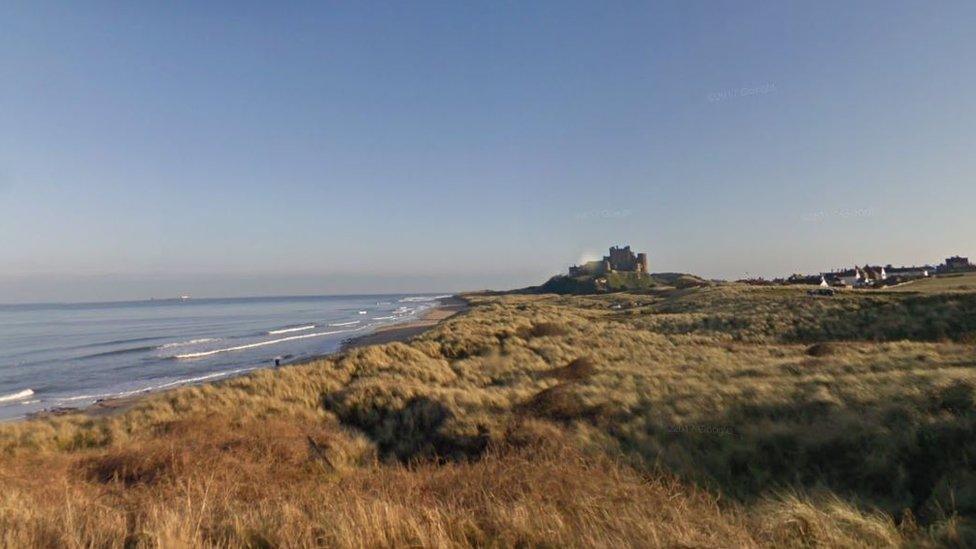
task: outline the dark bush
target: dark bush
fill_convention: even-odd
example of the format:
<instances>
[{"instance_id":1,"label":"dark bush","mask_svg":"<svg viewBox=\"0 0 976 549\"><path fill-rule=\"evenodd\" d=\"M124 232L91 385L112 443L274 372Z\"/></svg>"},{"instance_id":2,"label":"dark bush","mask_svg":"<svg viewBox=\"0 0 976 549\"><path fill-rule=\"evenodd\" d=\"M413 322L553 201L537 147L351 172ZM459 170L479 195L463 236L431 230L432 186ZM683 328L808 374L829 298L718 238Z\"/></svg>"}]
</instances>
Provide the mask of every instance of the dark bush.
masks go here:
<instances>
[{"instance_id":1,"label":"dark bush","mask_svg":"<svg viewBox=\"0 0 976 549\"><path fill-rule=\"evenodd\" d=\"M531 335L534 337L557 336L568 334L568 329L562 324L554 322L541 322L543 323L534 324L531 331Z\"/></svg>"},{"instance_id":2,"label":"dark bush","mask_svg":"<svg viewBox=\"0 0 976 549\"><path fill-rule=\"evenodd\" d=\"M572 381L577 381L585 379L595 374L597 370L596 362L591 357L579 357L563 367L553 369L548 372L550 376Z\"/></svg>"},{"instance_id":3,"label":"dark bush","mask_svg":"<svg viewBox=\"0 0 976 549\"><path fill-rule=\"evenodd\" d=\"M817 343L810 346L806 349L806 354L813 357L821 357L830 356L836 354L838 350L838 346L836 344L828 342L820 342L822 343Z\"/></svg>"},{"instance_id":4,"label":"dark bush","mask_svg":"<svg viewBox=\"0 0 976 549\"><path fill-rule=\"evenodd\" d=\"M525 410L540 417L564 421L569 421L582 418L586 413L586 407L580 396L567 384L560 384L539 392L524 405Z\"/></svg>"},{"instance_id":5,"label":"dark bush","mask_svg":"<svg viewBox=\"0 0 976 549\"><path fill-rule=\"evenodd\" d=\"M952 384L937 391L933 399L936 408L948 411L958 415L972 411L976 408L976 389L971 382L959 380Z\"/></svg>"}]
</instances>

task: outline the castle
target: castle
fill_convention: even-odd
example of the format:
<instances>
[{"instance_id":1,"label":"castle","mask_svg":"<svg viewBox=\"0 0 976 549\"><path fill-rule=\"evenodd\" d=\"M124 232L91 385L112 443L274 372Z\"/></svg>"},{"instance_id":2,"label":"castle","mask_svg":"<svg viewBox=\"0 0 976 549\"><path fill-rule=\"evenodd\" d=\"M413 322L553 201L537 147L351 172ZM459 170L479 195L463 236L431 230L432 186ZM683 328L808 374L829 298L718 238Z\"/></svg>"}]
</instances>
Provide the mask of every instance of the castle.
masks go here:
<instances>
[{"instance_id":1,"label":"castle","mask_svg":"<svg viewBox=\"0 0 976 549\"><path fill-rule=\"evenodd\" d=\"M568 276L575 277L593 275L601 275L613 272L627 272L648 273L647 253L635 253L631 251L630 246L621 247L610 247L609 255L604 256L602 260L590 261L581 265L570 267Z\"/></svg>"}]
</instances>

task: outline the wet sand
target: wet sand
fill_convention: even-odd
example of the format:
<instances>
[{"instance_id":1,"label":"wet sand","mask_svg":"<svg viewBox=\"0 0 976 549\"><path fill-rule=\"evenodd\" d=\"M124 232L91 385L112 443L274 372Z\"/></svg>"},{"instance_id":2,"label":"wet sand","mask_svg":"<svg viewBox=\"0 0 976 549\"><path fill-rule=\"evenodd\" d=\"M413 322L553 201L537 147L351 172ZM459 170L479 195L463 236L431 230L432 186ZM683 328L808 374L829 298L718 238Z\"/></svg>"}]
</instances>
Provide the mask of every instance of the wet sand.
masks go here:
<instances>
[{"instance_id":1,"label":"wet sand","mask_svg":"<svg viewBox=\"0 0 976 549\"><path fill-rule=\"evenodd\" d=\"M408 340L426 331L440 322L466 310L468 306L465 300L455 297L441 300L440 305L426 312L423 317L417 320L382 327L372 333L352 338L343 342L340 352L359 347Z\"/></svg>"}]
</instances>

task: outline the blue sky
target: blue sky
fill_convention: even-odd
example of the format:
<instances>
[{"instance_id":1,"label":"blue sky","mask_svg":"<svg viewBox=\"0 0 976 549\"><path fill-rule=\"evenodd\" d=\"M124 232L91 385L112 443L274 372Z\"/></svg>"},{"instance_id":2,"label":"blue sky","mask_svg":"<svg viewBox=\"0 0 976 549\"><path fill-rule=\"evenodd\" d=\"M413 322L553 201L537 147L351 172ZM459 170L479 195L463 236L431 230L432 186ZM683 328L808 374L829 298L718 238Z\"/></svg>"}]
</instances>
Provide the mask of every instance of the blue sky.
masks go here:
<instances>
[{"instance_id":1,"label":"blue sky","mask_svg":"<svg viewBox=\"0 0 976 549\"><path fill-rule=\"evenodd\" d=\"M976 255L976 62L976 2L701 2L282 3L6 2L0 5L0 302L123 299L186 293L215 296L392 291L446 291L530 284L619 242L647 251L654 271L682 271L723 278L820 270L863 262L933 263L950 254Z\"/></svg>"}]
</instances>

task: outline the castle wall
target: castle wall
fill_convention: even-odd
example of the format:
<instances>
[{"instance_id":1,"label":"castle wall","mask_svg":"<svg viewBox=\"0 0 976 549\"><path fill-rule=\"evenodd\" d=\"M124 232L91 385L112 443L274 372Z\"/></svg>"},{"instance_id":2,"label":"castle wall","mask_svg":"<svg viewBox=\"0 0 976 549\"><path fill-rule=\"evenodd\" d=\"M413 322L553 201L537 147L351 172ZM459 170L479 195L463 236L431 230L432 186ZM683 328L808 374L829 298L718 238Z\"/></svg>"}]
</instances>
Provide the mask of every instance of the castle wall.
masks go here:
<instances>
[{"instance_id":1,"label":"castle wall","mask_svg":"<svg viewBox=\"0 0 976 549\"><path fill-rule=\"evenodd\" d=\"M612 271L631 272L648 272L647 254L643 253L634 254L631 250L629 245L622 248L611 247L608 256L604 256L601 261L591 261L582 265L570 267L569 272L570 276L599 275Z\"/></svg>"}]
</instances>

